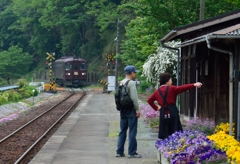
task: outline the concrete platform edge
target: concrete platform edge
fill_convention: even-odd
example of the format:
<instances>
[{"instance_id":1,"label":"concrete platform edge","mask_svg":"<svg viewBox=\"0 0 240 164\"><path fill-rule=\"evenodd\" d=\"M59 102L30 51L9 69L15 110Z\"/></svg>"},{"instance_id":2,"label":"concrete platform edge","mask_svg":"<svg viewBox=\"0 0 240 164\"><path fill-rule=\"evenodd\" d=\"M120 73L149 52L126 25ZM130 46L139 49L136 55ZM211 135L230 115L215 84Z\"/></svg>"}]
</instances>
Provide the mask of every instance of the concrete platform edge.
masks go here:
<instances>
[{"instance_id":1,"label":"concrete platform edge","mask_svg":"<svg viewBox=\"0 0 240 164\"><path fill-rule=\"evenodd\" d=\"M92 97L92 94L88 94L81 102L79 105L71 114L61 126L54 134L46 143L33 159L31 160L29 164L50 164L62 143L76 123L79 118L79 116L81 112L81 108L85 106L87 106L86 105L91 97Z\"/></svg>"}]
</instances>

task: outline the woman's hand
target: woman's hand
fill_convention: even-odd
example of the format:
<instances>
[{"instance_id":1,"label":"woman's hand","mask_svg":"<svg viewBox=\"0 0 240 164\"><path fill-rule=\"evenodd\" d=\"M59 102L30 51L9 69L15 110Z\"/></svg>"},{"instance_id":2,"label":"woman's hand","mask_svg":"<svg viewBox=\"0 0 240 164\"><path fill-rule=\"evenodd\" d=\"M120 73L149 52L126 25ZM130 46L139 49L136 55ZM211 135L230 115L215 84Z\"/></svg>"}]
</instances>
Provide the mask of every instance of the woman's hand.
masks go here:
<instances>
[{"instance_id":1,"label":"woman's hand","mask_svg":"<svg viewBox=\"0 0 240 164\"><path fill-rule=\"evenodd\" d=\"M198 82L193 84L195 85L194 86L198 88L201 88L202 84L203 83Z\"/></svg>"},{"instance_id":2,"label":"woman's hand","mask_svg":"<svg viewBox=\"0 0 240 164\"><path fill-rule=\"evenodd\" d=\"M158 109L156 110L160 111L161 107L162 106L158 106Z\"/></svg>"}]
</instances>

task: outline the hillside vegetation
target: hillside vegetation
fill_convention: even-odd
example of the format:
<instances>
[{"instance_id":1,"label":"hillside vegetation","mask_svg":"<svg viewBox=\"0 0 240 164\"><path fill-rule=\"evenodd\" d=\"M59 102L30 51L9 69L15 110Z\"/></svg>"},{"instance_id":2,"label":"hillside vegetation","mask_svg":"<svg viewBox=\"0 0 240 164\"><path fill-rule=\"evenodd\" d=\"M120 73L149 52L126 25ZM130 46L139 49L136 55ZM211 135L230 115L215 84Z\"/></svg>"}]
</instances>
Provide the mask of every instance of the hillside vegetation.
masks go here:
<instances>
[{"instance_id":1,"label":"hillside vegetation","mask_svg":"<svg viewBox=\"0 0 240 164\"><path fill-rule=\"evenodd\" d=\"M0 64L0 77L5 79L9 84L12 78L18 78L29 72L35 72L36 66L40 65L39 69L44 66L46 56L46 52L55 52L57 57L75 55L87 59L90 63L100 56L100 65L104 65L104 56L108 53L115 53L116 43L114 40L116 36L117 19L120 18L120 52L118 56L124 64L134 64L141 70L144 63L150 54L154 53L158 46L158 40L170 30L177 27L198 21L200 0L80 0L0 0L0 55L1 59ZM235 0L207 0L205 3L205 18L213 17L222 13L228 12L239 8L239 3ZM94 65L95 68L90 68L91 71L98 71L98 66ZM22 71L9 71L16 70L21 67ZM15 56L10 59L6 55ZM6 69L9 73L6 79Z\"/></svg>"}]
</instances>

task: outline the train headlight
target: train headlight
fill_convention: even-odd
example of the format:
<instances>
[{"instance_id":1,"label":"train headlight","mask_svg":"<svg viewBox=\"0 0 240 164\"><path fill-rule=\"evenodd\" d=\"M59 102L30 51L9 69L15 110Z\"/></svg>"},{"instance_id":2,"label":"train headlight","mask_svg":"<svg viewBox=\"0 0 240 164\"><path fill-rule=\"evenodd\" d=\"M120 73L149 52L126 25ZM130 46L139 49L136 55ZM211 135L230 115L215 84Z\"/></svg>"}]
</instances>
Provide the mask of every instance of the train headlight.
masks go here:
<instances>
[{"instance_id":1,"label":"train headlight","mask_svg":"<svg viewBox=\"0 0 240 164\"><path fill-rule=\"evenodd\" d=\"M71 73L66 73L67 75L71 75Z\"/></svg>"},{"instance_id":2,"label":"train headlight","mask_svg":"<svg viewBox=\"0 0 240 164\"><path fill-rule=\"evenodd\" d=\"M74 75L78 75L78 72L74 72Z\"/></svg>"},{"instance_id":3,"label":"train headlight","mask_svg":"<svg viewBox=\"0 0 240 164\"><path fill-rule=\"evenodd\" d=\"M86 75L86 73L82 73L82 75Z\"/></svg>"}]
</instances>

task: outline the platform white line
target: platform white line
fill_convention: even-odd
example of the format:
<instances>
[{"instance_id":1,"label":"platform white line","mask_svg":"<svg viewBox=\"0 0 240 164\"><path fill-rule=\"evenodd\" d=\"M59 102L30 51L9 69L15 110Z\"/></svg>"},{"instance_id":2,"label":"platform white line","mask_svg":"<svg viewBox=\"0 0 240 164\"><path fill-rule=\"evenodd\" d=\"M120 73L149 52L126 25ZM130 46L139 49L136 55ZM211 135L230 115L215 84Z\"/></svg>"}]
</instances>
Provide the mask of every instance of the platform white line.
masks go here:
<instances>
[{"instance_id":1,"label":"platform white line","mask_svg":"<svg viewBox=\"0 0 240 164\"><path fill-rule=\"evenodd\" d=\"M79 115L86 116L100 116L113 115L119 115L119 113L115 113L109 114L111 113L101 114L94 113L90 114L81 114Z\"/></svg>"}]
</instances>

